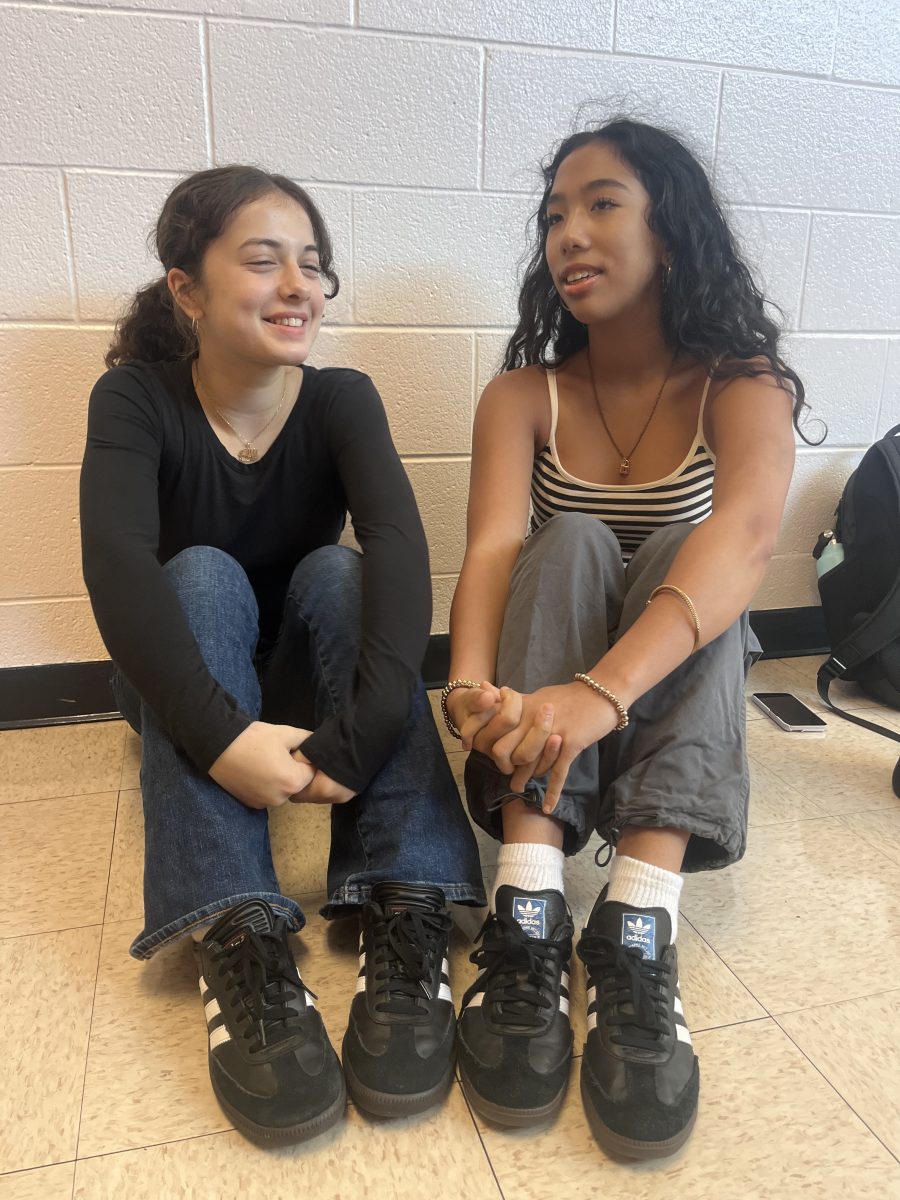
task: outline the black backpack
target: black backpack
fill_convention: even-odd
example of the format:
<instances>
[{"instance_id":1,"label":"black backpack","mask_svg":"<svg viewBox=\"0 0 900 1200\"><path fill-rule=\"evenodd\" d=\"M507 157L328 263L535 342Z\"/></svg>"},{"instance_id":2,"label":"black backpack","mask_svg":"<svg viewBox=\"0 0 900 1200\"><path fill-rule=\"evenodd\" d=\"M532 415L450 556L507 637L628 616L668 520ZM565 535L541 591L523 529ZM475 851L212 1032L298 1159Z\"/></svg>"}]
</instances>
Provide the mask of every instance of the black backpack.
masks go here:
<instances>
[{"instance_id":1,"label":"black backpack","mask_svg":"<svg viewBox=\"0 0 900 1200\"><path fill-rule=\"evenodd\" d=\"M871 446L847 482L835 514L834 528L822 534L812 553L816 559L833 539L843 546L844 560L820 576L818 586L832 654L818 671L817 686L820 697L831 710L851 722L900 742L900 733L840 709L829 699L828 690L834 678L856 682L865 693L887 706L900 710L900 424ZM900 760L893 775L894 792L900 797Z\"/></svg>"}]
</instances>

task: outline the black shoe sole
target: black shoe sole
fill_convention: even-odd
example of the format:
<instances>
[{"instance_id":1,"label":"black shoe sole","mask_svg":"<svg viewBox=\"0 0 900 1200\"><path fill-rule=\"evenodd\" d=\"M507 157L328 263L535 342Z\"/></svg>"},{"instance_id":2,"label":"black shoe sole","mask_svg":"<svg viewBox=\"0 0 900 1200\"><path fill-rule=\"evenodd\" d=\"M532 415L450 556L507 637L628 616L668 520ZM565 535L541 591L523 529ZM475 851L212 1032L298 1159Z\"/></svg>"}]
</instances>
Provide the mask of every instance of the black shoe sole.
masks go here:
<instances>
[{"instance_id":1,"label":"black shoe sole","mask_svg":"<svg viewBox=\"0 0 900 1200\"><path fill-rule=\"evenodd\" d=\"M453 1080L453 1071L452 1064L445 1076L432 1088L419 1093L391 1093L374 1090L362 1083L355 1075L348 1058L344 1055L343 1062L344 1073L350 1097L354 1104L367 1114L378 1117L400 1117L417 1114L428 1110L442 1101L448 1092Z\"/></svg>"},{"instance_id":2,"label":"black shoe sole","mask_svg":"<svg viewBox=\"0 0 900 1200\"><path fill-rule=\"evenodd\" d=\"M313 1138L335 1126L343 1118L346 1108L346 1090L342 1079L340 1094L328 1108L314 1117L292 1126L276 1127L259 1125L231 1105L222 1095L211 1075L212 1087L221 1108L233 1123L236 1129L251 1141L262 1146L276 1146L299 1143Z\"/></svg>"},{"instance_id":3,"label":"black shoe sole","mask_svg":"<svg viewBox=\"0 0 900 1200\"><path fill-rule=\"evenodd\" d=\"M466 1076L464 1069L460 1068L460 1077L465 1097L474 1111L484 1119L498 1125L513 1128L522 1128L540 1124L549 1120L557 1114L563 1103L568 1087L568 1077L557 1095L545 1105L527 1109L499 1105L486 1099L480 1095Z\"/></svg>"},{"instance_id":4,"label":"black shoe sole","mask_svg":"<svg viewBox=\"0 0 900 1200\"><path fill-rule=\"evenodd\" d=\"M603 1121L595 1109L585 1081L584 1068L582 1066L581 1083L581 1094L584 1108L592 1133L602 1149L614 1157L638 1160L648 1160L665 1157L675 1154L688 1140L695 1124L698 1109L695 1108L686 1126L671 1138L660 1141L645 1141L629 1138L610 1129Z\"/></svg>"}]
</instances>

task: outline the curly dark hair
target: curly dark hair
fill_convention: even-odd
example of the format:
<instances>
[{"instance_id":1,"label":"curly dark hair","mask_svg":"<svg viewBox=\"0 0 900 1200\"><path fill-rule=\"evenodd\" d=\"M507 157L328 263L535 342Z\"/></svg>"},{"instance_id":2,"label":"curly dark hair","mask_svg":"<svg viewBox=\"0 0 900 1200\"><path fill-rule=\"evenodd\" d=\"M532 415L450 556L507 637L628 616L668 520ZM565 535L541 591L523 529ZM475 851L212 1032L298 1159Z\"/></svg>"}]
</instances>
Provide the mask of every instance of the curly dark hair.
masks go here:
<instances>
[{"instance_id":1,"label":"curly dark hair","mask_svg":"<svg viewBox=\"0 0 900 1200\"><path fill-rule=\"evenodd\" d=\"M627 118L616 118L595 128L568 136L542 165L544 193L532 223L536 234L531 252L526 256L518 306L519 320L506 349L500 372L528 365L556 367L588 344L588 330L563 306L547 263L548 201L559 166L575 150L596 141L608 144L638 177L651 199L647 223L671 256L671 268L662 301L662 329L668 345L693 355L718 379L769 375L794 396L793 421L801 437L809 442L797 423L807 406L802 381L779 355L780 326L766 312L766 302L741 256L702 165L677 137L655 126Z\"/></svg>"},{"instance_id":2,"label":"curly dark hair","mask_svg":"<svg viewBox=\"0 0 900 1200\"><path fill-rule=\"evenodd\" d=\"M150 241L164 269L164 276L138 291L126 312L117 322L112 343L104 359L108 367L130 362L162 362L192 357L199 346L187 318L172 298L165 275L176 266L195 279L201 278L203 259L209 244L220 236L230 218L243 206L268 195L282 193L297 202L309 216L323 274L331 290L325 293L330 300L339 292L339 279L334 269L332 243L320 211L306 191L287 177L244 165L229 165L195 173L180 181L167 198Z\"/></svg>"}]
</instances>

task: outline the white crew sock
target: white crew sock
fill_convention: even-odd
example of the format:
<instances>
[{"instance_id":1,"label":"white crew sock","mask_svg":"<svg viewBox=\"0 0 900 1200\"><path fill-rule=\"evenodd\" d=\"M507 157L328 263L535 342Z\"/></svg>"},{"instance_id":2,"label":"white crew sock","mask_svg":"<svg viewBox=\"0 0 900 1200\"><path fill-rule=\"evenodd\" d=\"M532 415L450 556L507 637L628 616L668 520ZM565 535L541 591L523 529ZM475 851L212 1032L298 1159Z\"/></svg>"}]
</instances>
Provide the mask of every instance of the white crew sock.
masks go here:
<instances>
[{"instance_id":1,"label":"white crew sock","mask_svg":"<svg viewBox=\"0 0 900 1200\"><path fill-rule=\"evenodd\" d=\"M508 843L500 846L496 877L490 899L491 910L495 911L495 899L498 888L502 886L512 886L529 892L553 889L564 895L563 870L564 856L562 850L549 845L537 843Z\"/></svg>"},{"instance_id":2,"label":"white crew sock","mask_svg":"<svg viewBox=\"0 0 900 1200\"><path fill-rule=\"evenodd\" d=\"M678 905L683 883L681 875L627 856L616 854L611 862L607 900L633 906L638 909L664 908L670 916L672 930L671 937L674 944L678 930Z\"/></svg>"}]
</instances>

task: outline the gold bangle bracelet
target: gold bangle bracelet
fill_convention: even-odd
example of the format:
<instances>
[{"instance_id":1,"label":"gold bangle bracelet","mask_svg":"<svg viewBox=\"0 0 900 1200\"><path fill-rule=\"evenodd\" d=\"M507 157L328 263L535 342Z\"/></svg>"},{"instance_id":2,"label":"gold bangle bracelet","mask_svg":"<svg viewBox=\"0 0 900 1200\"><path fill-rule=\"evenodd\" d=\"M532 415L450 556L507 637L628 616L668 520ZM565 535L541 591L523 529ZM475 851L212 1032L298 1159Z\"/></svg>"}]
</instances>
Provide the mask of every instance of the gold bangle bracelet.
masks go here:
<instances>
[{"instance_id":1,"label":"gold bangle bracelet","mask_svg":"<svg viewBox=\"0 0 900 1200\"><path fill-rule=\"evenodd\" d=\"M629 716L625 707L618 698L608 689L599 683L586 673L575 673L574 679L581 682L606 699L615 709L619 717L618 723L615 727L615 732L626 728L629 723Z\"/></svg>"},{"instance_id":2,"label":"gold bangle bracelet","mask_svg":"<svg viewBox=\"0 0 900 1200\"><path fill-rule=\"evenodd\" d=\"M447 700L451 692L459 688L480 688L480 684L474 681L465 679L456 679L448 682L441 692L440 701L442 715L449 733L457 740L461 740L461 734L450 718L447 707Z\"/></svg>"},{"instance_id":3,"label":"gold bangle bracelet","mask_svg":"<svg viewBox=\"0 0 900 1200\"><path fill-rule=\"evenodd\" d=\"M698 648L701 638L701 631L699 619L696 609L692 600L682 589L670 584L662 584L655 588L651 593L647 602L648 606L659 593L669 592L675 595L682 601L689 611L694 628L694 642L692 653Z\"/></svg>"}]
</instances>

